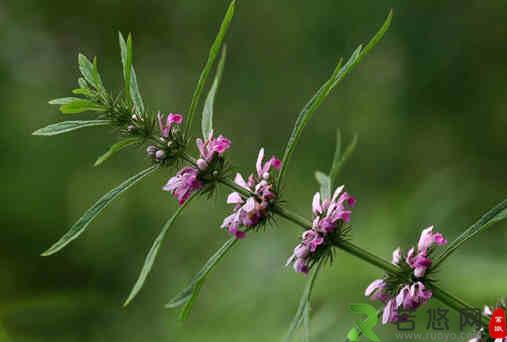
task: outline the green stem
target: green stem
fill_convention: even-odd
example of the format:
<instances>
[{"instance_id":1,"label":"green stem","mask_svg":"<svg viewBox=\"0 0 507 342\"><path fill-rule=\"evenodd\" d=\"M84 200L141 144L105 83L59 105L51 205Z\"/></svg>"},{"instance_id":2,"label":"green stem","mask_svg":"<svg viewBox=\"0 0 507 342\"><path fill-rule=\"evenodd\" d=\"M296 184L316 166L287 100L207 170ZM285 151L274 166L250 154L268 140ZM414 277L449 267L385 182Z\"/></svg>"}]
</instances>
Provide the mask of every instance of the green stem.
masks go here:
<instances>
[{"instance_id":1,"label":"green stem","mask_svg":"<svg viewBox=\"0 0 507 342\"><path fill-rule=\"evenodd\" d=\"M334 246L370 264L382 269L388 273L397 274L400 272L399 268L388 261L356 245L349 241L341 241ZM432 290L434 297L458 312L464 309L472 309L473 307L459 298L450 294L437 286L433 285ZM301 227L306 230L312 227L311 221L293 212L275 205L272 209L272 212ZM236 191L245 196L251 196L255 194L235 184L231 179L223 177L218 179L218 182ZM196 160L186 152L181 153L182 158L191 164L196 165Z\"/></svg>"}]
</instances>

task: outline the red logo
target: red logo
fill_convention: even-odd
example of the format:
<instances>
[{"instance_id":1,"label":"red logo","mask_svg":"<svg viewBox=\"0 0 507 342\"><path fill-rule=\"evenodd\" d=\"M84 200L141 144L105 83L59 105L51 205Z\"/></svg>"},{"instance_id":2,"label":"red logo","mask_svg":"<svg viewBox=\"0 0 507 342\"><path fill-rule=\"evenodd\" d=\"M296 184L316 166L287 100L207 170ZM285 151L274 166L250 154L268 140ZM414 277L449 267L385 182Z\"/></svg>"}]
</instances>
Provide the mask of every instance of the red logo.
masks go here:
<instances>
[{"instance_id":1,"label":"red logo","mask_svg":"<svg viewBox=\"0 0 507 342\"><path fill-rule=\"evenodd\" d=\"M491 319L489 325L489 332L491 337L497 339L501 339L507 337L506 324L506 317L505 312L502 308L499 308L495 309L491 317Z\"/></svg>"}]
</instances>

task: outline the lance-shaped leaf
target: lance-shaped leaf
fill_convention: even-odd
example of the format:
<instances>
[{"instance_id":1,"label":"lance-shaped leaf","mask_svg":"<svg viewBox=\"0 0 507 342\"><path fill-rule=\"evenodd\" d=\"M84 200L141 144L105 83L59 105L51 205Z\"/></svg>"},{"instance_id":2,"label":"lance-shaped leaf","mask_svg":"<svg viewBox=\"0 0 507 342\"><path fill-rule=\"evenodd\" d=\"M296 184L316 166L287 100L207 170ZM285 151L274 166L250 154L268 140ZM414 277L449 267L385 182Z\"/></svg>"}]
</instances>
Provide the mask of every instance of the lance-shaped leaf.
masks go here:
<instances>
[{"instance_id":1,"label":"lance-shaped leaf","mask_svg":"<svg viewBox=\"0 0 507 342\"><path fill-rule=\"evenodd\" d=\"M315 173L315 177L317 181L320 185L320 193L323 200L331 197L331 182L329 176L320 171L316 171Z\"/></svg>"},{"instance_id":2,"label":"lance-shaped leaf","mask_svg":"<svg viewBox=\"0 0 507 342\"><path fill-rule=\"evenodd\" d=\"M145 281L151 270L154 262L157 256L159 249L168 230L173 224L176 219L181 213L188 204L198 193L194 193L189 199L182 204L164 225L161 230L154 242L146 257L142 268L137 280L130 293L128 297L125 301L123 305L126 306L132 301L142 288L145 282Z\"/></svg>"},{"instance_id":3,"label":"lance-shaped leaf","mask_svg":"<svg viewBox=\"0 0 507 342\"><path fill-rule=\"evenodd\" d=\"M503 201L491 209L483 215L480 219L467 229L453 241L449 244L445 250L437 257L435 262L432 267L436 268L448 257L460 247L464 243L483 231L493 224L507 218L507 199L504 199Z\"/></svg>"},{"instance_id":4,"label":"lance-shaped leaf","mask_svg":"<svg viewBox=\"0 0 507 342\"><path fill-rule=\"evenodd\" d=\"M297 330L303 322L307 322L304 325L305 329L304 334L306 340L309 336L309 325L308 323L310 319L310 311L311 307L310 302L313 289L315 281L321 267L323 261L322 257L315 266L313 271L311 275L308 279L304 290L300 300L298 308L285 337L283 342L290 342L293 338Z\"/></svg>"},{"instance_id":5,"label":"lance-shaped leaf","mask_svg":"<svg viewBox=\"0 0 507 342\"><path fill-rule=\"evenodd\" d=\"M145 110L144 103L139 90L136 74L133 66L131 70L130 92L132 101L134 105L135 110L139 115L143 115Z\"/></svg>"},{"instance_id":6,"label":"lance-shaped leaf","mask_svg":"<svg viewBox=\"0 0 507 342\"><path fill-rule=\"evenodd\" d=\"M52 245L49 249L42 253L43 256L49 256L59 251L76 238L83 233L86 228L97 216L100 213L115 199L122 193L148 175L157 169L160 165L153 165L128 179L112 190L103 196L90 208L86 211L61 239Z\"/></svg>"},{"instance_id":7,"label":"lance-shaped leaf","mask_svg":"<svg viewBox=\"0 0 507 342\"><path fill-rule=\"evenodd\" d=\"M132 138L127 138L119 141L114 144L102 155L98 158L94 164L94 166L98 166L115 154L119 152L123 149L129 146L140 143L142 139L138 137L130 137Z\"/></svg>"},{"instance_id":8,"label":"lance-shaped leaf","mask_svg":"<svg viewBox=\"0 0 507 342\"><path fill-rule=\"evenodd\" d=\"M218 33L210 49L207 61L201 73L195 89L193 95L187 115L187 120L184 133L188 134L189 130L190 130L195 112L199 103L203 88L207 80L210 71L219 52L233 17L235 8L236 1L233 0L229 6L222 22Z\"/></svg>"},{"instance_id":9,"label":"lance-shaped leaf","mask_svg":"<svg viewBox=\"0 0 507 342\"><path fill-rule=\"evenodd\" d=\"M130 84L131 80L132 60L132 41L131 34L129 34L126 42L121 32L119 32L119 42L121 53L121 58L123 69L124 86L124 90L126 93L126 97L129 102L131 98L130 95L130 88L131 90Z\"/></svg>"},{"instance_id":10,"label":"lance-shaped leaf","mask_svg":"<svg viewBox=\"0 0 507 342\"><path fill-rule=\"evenodd\" d=\"M193 303L197 297L204 282L208 274L236 243L238 240L234 237L228 240L212 255L201 269L193 278L189 284L181 291L166 304L166 308L175 308L184 305L180 313L179 318L181 320L185 320L189 314Z\"/></svg>"},{"instance_id":11,"label":"lance-shaped leaf","mask_svg":"<svg viewBox=\"0 0 507 342\"><path fill-rule=\"evenodd\" d=\"M349 158L354 151L357 145L358 137L356 133L352 140L345 150L343 154L340 153L339 149L341 149L341 138L338 130L337 139L337 149L335 153L332 165L329 173L329 177L331 182L331 186L333 189L336 184L336 181L341 170L343 166Z\"/></svg>"},{"instance_id":12,"label":"lance-shaped leaf","mask_svg":"<svg viewBox=\"0 0 507 342\"><path fill-rule=\"evenodd\" d=\"M100 75L98 71L96 57L93 63L84 55L80 53L78 56L78 62L80 71L83 76L88 83L93 86L96 90L103 91L104 87Z\"/></svg>"},{"instance_id":13,"label":"lance-shaped leaf","mask_svg":"<svg viewBox=\"0 0 507 342\"><path fill-rule=\"evenodd\" d=\"M226 47L225 43L222 49L221 57L218 64L217 69L214 80L211 87L204 104L202 119L202 123L201 123L203 138L206 140L213 129L213 121L214 101L216 94L218 88L221 80L226 57Z\"/></svg>"},{"instance_id":14,"label":"lance-shaped leaf","mask_svg":"<svg viewBox=\"0 0 507 342\"><path fill-rule=\"evenodd\" d=\"M34 135L47 136L51 136L65 133L87 127L110 125L112 121L108 120L90 120L86 121L66 121L60 122L46 126L37 130L32 133Z\"/></svg>"},{"instance_id":15,"label":"lance-shaped leaf","mask_svg":"<svg viewBox=\"0 0 507 342\"><path fill-rule=\"evenodd\" d=\"M87 111L92 111L103 112L107 110L107 108L91 100L74 97L67 97L61 98L49 101L49 104L61 105L59 109L63 114L72 114L79 113Z\"/></svg>"},{"instance_id":16,"label":"lance-shaped leaf","mask_svg":"<svg viewBox=\"0 0 507 342\"><path fill-rule=\"evenodd\" d=\"M285 174L289 163L295 148L301 136L303 130L315 112L332 90L361 60L381 39L391 23L392 15L392 10L388 16L383 25L366 46L363 50L360 44L343 67L341 67L341 61L339 62L332 75L316 93L304 107L298 116L284 152L282 160L282 168L278 176L278 184L282 183Z\"/></svg>"}]
</instances>

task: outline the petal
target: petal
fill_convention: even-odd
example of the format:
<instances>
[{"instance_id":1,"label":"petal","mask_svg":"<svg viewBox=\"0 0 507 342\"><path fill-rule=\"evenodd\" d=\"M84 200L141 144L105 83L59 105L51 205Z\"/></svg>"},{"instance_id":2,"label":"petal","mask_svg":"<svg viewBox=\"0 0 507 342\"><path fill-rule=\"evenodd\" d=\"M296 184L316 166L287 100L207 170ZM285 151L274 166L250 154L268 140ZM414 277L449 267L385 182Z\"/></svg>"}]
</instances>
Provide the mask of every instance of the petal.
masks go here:
<instances>
[{"instance_id":1,"label":"petal","mask_svg":"<svg viewBox=\"0 0 507 342\"><path fill-rule=\"evenodd\" d=\"M264 148L261 148L259 151L258 157L256 163L256 167L257 173L259 177L262 177L263 172L262 171L262 163L264 156Z\"/></svg>"},{"instance_id":2,"label":"petal","mask_svg":"<svg viewBox=\"0 0 507 342\"><path fill-rule=\"evenodd\" d=\"M322 209L320 203L320 193L318 192L316 192L313 198L312 205L312 210L315 215L318 215L322 213Z\"/></svg>"},{"instance_id":3,"label":"petal","mask_svg":"<svg viewBox=\"0 0 507 342\"><path fill-rule=\"evenodd\" d=\"M241 187L250 191L250 189L248 185L243 178L240 173L237 173L235 177L234 182Z\"/></svg>"},{"instance_id":4,"label":"petal","mask_svg":"<svg viewBox=\"0 0 507 342\"><path fill-rule=\"evenodd\" d=\"M335 191L332 197L332 202L336 202L338 195L343 191L344 187L344 185L342 185L338 187Z\"/></svg>"},{"instance_id":5,"label":"petal","mask_svg":"<svg viewBox=\"0 0 507 342\"><path fill-rule=\"evenodd\" d=\"M393 251L392 258L392 263L395 265L399 265L399 263L401 260L402 255L401 252L401 248L399 247Z\"/></svg>"},{"instance_id":6,"label":"petal","mask_svg":"<svg viewBox=\"0 0 507 342\"><path fill-rule=\"evenodd\" d=\"M432 245L433 241L433 235L432 231L434 227L435 226L429 226L429 227L423 230L420 237L418 244L418 248L420 251L428 248Z\"/></svg>"},{"instance_id":7,"label":"petal","mask_svg":"<svg viewBox=\"0 0 507 342\"><path fill-rule=\"evenodd\" d=\"M383 279L379 279L375 280L366 288L365 292L365 296L369 296L376 290L384 286L385 283Z\"/></svg>"},{"instance_id":8,"label":"petal","mask_svg":"<svg viewBox=\"0 0 507 342\"><path fill-rule=\"evenodd\" d=\"M232 192L234 193L230 193L227 198L227 203L230 204L241 204L244 202L242 197L241 196L238 192Z\"/></svg>"}]
</instances>

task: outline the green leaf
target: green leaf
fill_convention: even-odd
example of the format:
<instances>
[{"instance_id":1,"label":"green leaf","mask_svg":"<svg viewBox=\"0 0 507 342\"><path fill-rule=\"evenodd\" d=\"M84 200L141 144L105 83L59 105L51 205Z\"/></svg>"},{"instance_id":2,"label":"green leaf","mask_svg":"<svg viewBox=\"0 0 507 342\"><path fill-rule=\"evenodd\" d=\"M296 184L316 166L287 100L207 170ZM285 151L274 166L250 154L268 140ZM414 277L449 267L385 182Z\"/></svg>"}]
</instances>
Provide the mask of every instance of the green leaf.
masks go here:
<instances>
[{"instance_id":1,"label":"green leaf","mask_svg":"<svg viewBox=\"0 0 507 342\"><path fill-rule=\"evenodd\" d=\"M480 219L467 229L453 241L449 244L445 250L434 260L436 260L432 268L436 269L442 262L460 247L464 243L483 231L493 224L503 220L507 218L507 198L490 210L483 215Z\"/></svg>"},{"instance_id":2,"label":"green leaf","mask_svg":"<svg viewBox=\"0 0 507 342\"><path fill-rule=\"evenodd\" d=\"M203 88L207 80L209 73L220 50L221 46L229 27L234 14L236 1L233 0L229 6L222 22L218 33L210 49L207 61L201 73L195 89L187 115L187 120L184 133L188 134L192 124L193 118L199 102Z\"/></svg>"},{"instance_id":3,"label":"green leaf","mask_svg":"<svg viewBox=\"0 0 507 342\"><path fill-rule=\"evenodd\" d=\"M134 105L135 109L138 114L143 115L145 110L144 104L138 87L137 79L135 71L133 67L132 68L131 73L130 92L132 101Z\"/></svg>"},{"instance_id":4,"label":"green leaf","mask_svg":"<svg viewBox=\"0 0 507 342\"><path fill-rule=\"evenodd\" d=\"M315 177L317 181L320 185L320 192L322 199L323 200L331 197L331 181L328 175L327 175L320 171L316 171L315 173Z\"/></svg>"},{"instance_id":5,"label":"green leaf","mask_svg":"<svg viewBox=\"0 0 507 342\"><path fill-rule=\"evenodd\" d=\"M292 321L288 331L284 339L284 342L288 342L292 340L294 336L296 331L301 325L304 321L309 322L310 308L311 310L310 302L311 296L316 278L318 274L323 261L322 257L317 263L311 275L308 279L305 288L301 297L299 305L295 315ZM308 322L305 326L305 336L309 336L308 326Z\"/></svg>"},{"instance_id":6,"label":"green leaf","mask_svg":"<svg viewBox=\"0 0 507 342\"><path fill-rule=\"evenodd\" d=\"M98 166L115 154L122 150L123 149L134 144L140 143L143 140L138 137L130 137L132 138L127 138L119 141L111 146L108 150L107 152L106 152L98 158L94 164L94 166Z\"/></svg>"},{"instance_id":7,"label":"green leaf","mask_svg":"<svg viewBox=\"0 0 507 342\"><path fill-rule=\"evenodd\" d=\"M84 78L80 77L79 79L78 77L78 84L80 88L89 89L88 84Z\"/></svg>"},{"instance_id":8,"label":"green leaf","mask_svg":"<svg viewBox=\"0 0 507 342\"><path fill-rule=\"evenodd\" d=\"M207 139L209 135L213 129L213 113L214 101L218 87L220 83L222 75L226 57L226 45L224 44L214 80L206 99L203 110L202 121L202 132L204 139Z\"/></svg>"},{"instance_id":9,"label":"green leaf","mask_svg":"<svg viewBox=\"0 0 507 342\"><path fill-rule=\"evenodd\" d=\"M190 198L181 205L165 224L157 237L154 242L146 257L142 268L137 280L130 293L123 305L126 306L131 302L142 288L146 279L149 274L151 270L158 253L158 251L168 230L173 224L176 219L181 213L188 204L198 193L194 193Z\"/></svg>"},{"instance_id":10,"label":"green leaf","mask_svg":"<svg viewBox=\"0 0 507 342\"><path fill-rule=\"evenodd\" d=\"M130 85L131 80L132 60L132 43L131 34L129 34L127 38L127 42L126 42L121 32L119 32L119 41L121 53L121 59L123 67L124 87L126 94L126 98L129 99L131 98L130 93L131 86Z\"/></svg>"},{"instance_id":11,"label":"green leaf","mask_svg":"<svg viewBox=\"0 0 507 342\"><path fill-rule=\"evenodd\" d=\"M97 103L90 100L84 99L75 98L75 99L68 103L62 105L59 109L63 114L73 114L88 111L106 112L107 108Z\"/></svg>"},{"instance_id":12,"label":"green leaf","mask_svg":"<svg viewBox=\"0 0 507 342\"><path fill-rule=\"evenodd\" d=\"M78 89L73 89L72 92L73 94L86 96L87 97L92 98L96 97L94 96L97 94L88 88L76 88Z\"/></svg>"},{"instance_id":13,"label":"green leaf","mask_svg":"<svg viewBox=\"0 0 507 342\"><path fill-rule=\"evenodd\" d=\"M78 62L80 71L83 76L88 83L98 90L100 89L101 84L97 83L97 80L95 76L95 68L94 66L88 58L84 55L80 53L79 52L78 58Z\"/></svg>"},{"instance_id":14,"label":"green leaf","mask_svg":"<svg viewBox=\"0 0 507 342\"><path fill-rule=\"evenodd\" d=\"M101 93L105 93L106 90L105 90L100 74L98 70L97 58L95 57L94 56L93 63L93 67L92 72L97 88Z\"/></svg>"},{"instance_id":15,"label":"green leaf","mask_svg":"<svg viewBox=\"0 0 507 342\"><path fill-rule=\"evenodd\" d=\"M234 236L228 240L212 255L201 269L193 278L189 284L180 293L173 297L165 307L168 308L175 308L184 305L180 313L179 318L181 320L185 320L189 314L193 303L197 297L204 282L206 277L209 273L223 257L235 244L238 241Z\"/></svg>"},{"instance_id":16,"label":"green leaf","mask_svg":"<svg viewBox=\"0 0 507 342\"><path fill-rule=\"evenodd\" d=\"M42 256L49 256L61 250L68 244L79 236L93 220L100 213L115 199L121 194L146 176L150 174L160 166L158 164L150 167L131 177L109 192L100 198L92 207L87 210L62 238L52 245L49 249L42 253Z\"/></svg>"},{"instance_id":17,"label":"green leaf","mask_svg":"<svg viewBox=\"0 0 507 342\"><path fill-rule=\"evenodd\" d=\"M336 185L336 181L341 170L343 166L349 158L354 151L357 145L358 140L358 136L359 135L355 134L350 144L346 148L342 156L339 152L335 153L332 166L330 171L329 176L331 183L331 189ZM341 144L339 141L337 144ZM337 149L339 148L337 145Z\"/></svg>"},{"instance_id":18,"label":"green leaf","mask_svg":"<svg viewBox=\"0 0 507 342\"><path fill-rule=\"evenodd\" d=\"M46 136L51 136L65 133L87 127L109 125L112 123L110 120L90 120L88 121L65 121L54 124L49 125L43 128L38 129L32 133L33 135Z\"/></svg>"},{"instance_id":19,"label":"green leaf","mask_svg":"<svg viewBox=\"0 0 507 342\"><path fill-rule=\"evenodd\" d=\"M340 69L341 61L339 62L332 75L316 93L304 107L299 114L288 142L282 160L282 168L278 176L278 184L282 183L285 174L290 160L304 128L315 112L320 106L324 100L335 86L340 82L381 39L391 23L392 15L392 10L383 25L363 50L361 45L355 50L345 65Z\"/></svg>"},{"instance_id":20,"label":"green leaf","mask_svg":"<svg viewBox=\"0 0 507 342\"><path fill-rule=\"evenodd\" d=\"M84 100L83 99L75 97L63 97L65 98L60 98L51 100L47 103L54 105L60 105L69 104L73 102L80 101Z\"/></svg>"}]
</instances>

